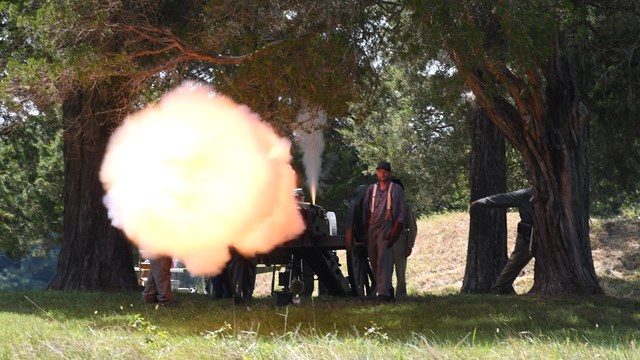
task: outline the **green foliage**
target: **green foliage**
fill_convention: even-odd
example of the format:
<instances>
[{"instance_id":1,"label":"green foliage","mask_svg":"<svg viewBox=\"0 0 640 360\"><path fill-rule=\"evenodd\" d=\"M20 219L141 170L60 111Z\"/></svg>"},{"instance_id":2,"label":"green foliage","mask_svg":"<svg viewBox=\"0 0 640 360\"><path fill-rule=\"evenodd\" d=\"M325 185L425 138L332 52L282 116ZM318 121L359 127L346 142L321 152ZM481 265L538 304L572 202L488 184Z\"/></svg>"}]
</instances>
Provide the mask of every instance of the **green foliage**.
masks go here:
<instances>
[{"instance_id":1,"label":"green foliage","mask_svg":"<svg viewBox=\"0 0 640 360\"><path fill-rule=\"evenodd\" d=\"M346 229L350 199L357 187L375 181L375 177L362 173L369 165L362 165L356 150L339 131L347 126L342 120L335 120L334 126L324 131L325 148L322 157L322 169L318 183L317 204L329 211L333 211L336 215L338 226L338 233L343 234ZM299 175L305 174L302 158L301 148L294 145L292 149L293 155L293 165ZM307 201L311 201L310 191L306 188L305 192ZM306 183L303 177L299 183Z\"/></svg>"},{"instance_id":2,"label":"green foliage","mask_svg":"<svg viewBox=\"0 0 640 360\"><path fill-rule=\"evenodd\" d=\"M53 245L59 243L62 237L62 214L63 210L62 199L63 177L62 146L62 131L60 118L56 116L49 119L44 116L33 116L23 122L14 125L12 131L0 136L0 165L4 170L0 180L0 247L10 257L19 258L26 254L29 249L35 248L44 253Z\"/></svg>"},{"instance_id":3,"label":"green foliage","mask_svg":"<svg viewBox=\"0 0 640 360\"><path fill-rule=\"evenodd\" d=\"M0 290L10 290L15 291L19 290L23 291L28 290L45 290L55 273L59 251L49 251L48 254L42 254L41 251L34 251L12 265L4 260L4 264L0 263L1 270L0 273Z\"/></svg>"},{"instance_id":4,"label":"green foliage","mask_svg":"<svg viewBox=\"0 0 640 360\"><path fill-rule=\"evenodd\" d=\"M412 14L408 24L416 24L420 31L409 25L403 39L408 45L402 54L404 59L429 58L442 58L443 49L455 64L459 74L469 78L480 77L488 107L499 109L506 104L517 104L519 113L536 113L535 104L523 106L537 91L539 100L546 98L550 94L539 91L557 80L552 75L554 57L577 55L584 60L571 62L578 65L576 71L585 71L577 85L592 115L589 133L589 168L592 210L597 215L617 215L640 201L638 190L640 151L639 91L640 67L639 56L636 50L640 8L639 3L626 0L577 2L561 0L527 2L519 1L448 1L415 0L406 2ZM512 132L511 141L523 139L517 134L518 122L508 121L502 126Z\"/></svg>"},{"instance_id":5,"label":"green foliage","mask_svg":"<svg viewBox=\"0 0 640 360\"><path fill-rule=\"evenodd\" d=\"M638 186L640 179L640 115L640 54L636 51L637 43L637 35L640 31L640 3L619 0L613 1L594 1L591 8L590 21L594 30L591 34L586 58L588 73L587 77L592 118L589 147L592 197L593 210L595 214L607 216L618 215L631 209L640 202L640 194Z\"/></svg>"},{"instance_id":6,"label":"green foliage","mask_svg":"<svg viewBox=\"0 0 640 360\"><path fill-rule=\"evenodd\" d=\"M478 67L484 67L485 63L507 64L517 74L535 64L539 65L545 63L549 57L553 55L553 49L545 44L551 44L553 39L563 27L572 26L575 14L569 1L562 0L538 1L533 2L511 1L496 2L487 0L473 1L455 1L414 0L406 2L412 11L412 20L427 26L421 26L423 33L422 39L429 39L431 45L425 41L419 40L433 56L444 48L450 51L462 61L458 63L462 72Z\"/></svg>"},{"instance_id":7,"label":"green foliage","mask_svg":"<svg viewBox=\"0 0 640 360\"><path fill-rule=\"evenodd\" d=\"M330 118L346 116L348 110L347 103L355 99L360 89L357 76L358 68L356 53L344 53L350 46L349 41L343 34L326 34L314 34L290 40L260 52L249 62L241 66L225 80L218 84L223 93L232 94L240 103L245 103L273 124L285 128L294 120L298 110L302 104L323 108Z\"/></svg>"},{"instance_id":8,"label":"green foliage","mask_svg":"<svg viewBox=\"0 0 640 360\"><path fill-rule=\"evenodd\" d=\"M42 125L35 126L29 110L47 111L49 104L59 104L71 90L120 76L132 90L131 107L140 107L184 79L199 79L215 84L219 90L252 107L284 134L291 133L291 124L301 104L323 107L333 120L328 135L319 200L327 209L345 213L345 201L358 184L370 182L373 164L382 159L393 161L395 174L406 184L408 197L420 213L466 208L468 203L467 164L468 140L463 97L465 77L475 66L490 74L488 64L510 72L511 80L487 78L489 92L514 104L512 94L505 87L517 79L523 80L521 96L535 90L526 71L544 80L555 46L574 50L589 40L586 62L594 121L591 133L591 181L594 209L603 213L618 213L637 204L640 154L637 114L638 55L633 51L637 32L637 4L623 0L589 2L589 8L576 8L570 0L523 2L410 0L395 7L393 2L363 7L359 1L288 2L272 1L132 1L67 0L61 1L1 1L0 93L3 98L3 126L29 121L2 139L1 160L7 172L0 180L0 194L5 202L0 208L0 246L18 258L35 244L53 244L60 238L61 194L61 134L41 136ZM509 151L510 170L514 168L509 187L516 188L525 177L520 157ZM230 65L214 61L244 57L243 63ZM377 73L388 65L394 65L380 84ZM597 38L583 27L585 18L596 30ZM119 84L108 90L117 93ZM456 68L450 65L457 56Z\"/></svg>"},{"instance_id":9,"label":"green foliage","mask_svg":"<svg viewBox=\"0 0 640 360\"><path fill-rule=\"evenodd\" d=\"M134 314L132 319L129 324L133 328L137 331L143 333L145 336L145 341L150 342L166 340L168 337L168 333L162 330L157 326L152 324L148 321L140 314Z\"/></svg>"},{"instance_id":10,"label":"green foliage","mask_svg":"<svg viewBox=\"0 0 640 360\"><path fill-rule=\"evenodd\" d=\"M635 219L637 220L640 219L640 203L638 202L633 203L627 202L625 202L621 208L621 214L624 218ZM640 194L636 194L634 199L638 199L640 196Z\"/></svg>"},{"instance_id":11,"label":"green foliage","mask_svg":"<svg viewBox=\"0 0 640 360\"><path fill-rule=\"evenodd\" d=\"M520 153L512 146L507 141L505 157L507 177L507 190L511 191L528 187L530 187L528 172L526 168L526 165Z\"/></svg>"},{"instance_id":12,"label":"green foliage","mask_svg":"<svg viewBox=\"0 0 640 360\"><path fill-rule=\"evenodd\" d=\"M319 106L332 116L345 116L348 103L362 91L361 77L369 68L370 59L361 49L362 29L368 22L358 1L341 2L327 1L322 6L293 2L268 2L255 0L240 2L214 0L208 1L116 2L65 0L60 2L21 2L16 4L3 2L3 14L8 28L5 33L13 46L7 50L16 60L9 63L1 86L15 97L17 92L41 105L60 103L69 92L80 87L90 87L112 77L126 77L126 86L130 88L132 105L137 103L148 88L163 89L187 79L197 79L214 84L218 90L247 105L286 134L301 104Z\"/></svg>"},{"instance_id":13,"label":"green foliage","mask_svg":"<svg viewBox=\"0 0 640 360\"><path fill-rule=\"evenodd\" d=\"M468 205L468 129L464 102L459 98L452 97L447 100L437 99L441 90L438 83L451 80L445 76L430 75L413 68L392 67L383 80L384 87L380 93L374 95L376 101L370 115L363 124L357 124L352 120L347 123L348 127L341 131L346 138L357 152L363 168L372 174L378 161L387 160L392 163L393 175L404 182L406 198L414 207L418 213L438 212L453 209L465 209Z\"/></svg>"}]
</instances>

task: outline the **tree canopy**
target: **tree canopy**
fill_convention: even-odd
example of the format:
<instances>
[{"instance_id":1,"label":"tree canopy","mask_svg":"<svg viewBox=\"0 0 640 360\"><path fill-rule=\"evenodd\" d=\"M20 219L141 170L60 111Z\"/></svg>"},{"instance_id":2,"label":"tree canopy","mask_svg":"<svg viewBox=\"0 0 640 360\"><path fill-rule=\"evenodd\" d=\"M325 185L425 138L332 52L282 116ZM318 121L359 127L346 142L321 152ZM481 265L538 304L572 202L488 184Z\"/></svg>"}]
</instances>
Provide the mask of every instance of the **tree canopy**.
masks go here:
<instances>
[{"instance_id":1,"label":"tree canopy","mask_svg":"<svg viewBox=\"0 0 640 360\"><path fill-rule=\"evenodd\" d=\"M435 87L438 83L437 76L420 71L412 67L408 69L393 67L382 75L381 85L366 121L360 124L353 120L348 122L348 126L341 131L357 152L363 167L373 173L374 168L378 161L387 160L391 162L394 176L400 178L405 186L405 193L409 201L419 213L425 213L466 209L468 205L468 155L469 145L468 122L466 116L466 105L460 96L448 102L437 98Z\"/></svg>"},{"instance_id":2,"label":"tree canopy","mask_svg":"<svg viewBox=\"0 0 640 360\"><path fill-rule=\"evenodd\" d=\"M94 86L104 79L125 78L119 85L130 89L132 107L138 106L156 97L157 93L186 79L196 79L214 84L217 90L245 103L274 125L291 123L300 105L320 106L332 116L345 116L349 101L357 98L361 75L368 71L370 60L359 44L366 36L368 20L359 2L322 1L313 3L248 1L239 2L219 1L81 1L68 0L52 2L27 1L9 4L5 1L2 7L11 26L31 40L26 43L27 50L17 47L27 55L8 62L5 85L20 84L19 88L8 88L15 94L21 91L40 105L62 101L69 92L80 87Z\"/></svg>"},{"instance_id":3,"label":"tree canopy","mask_svg":"<svg viewBox=\"0 0 640 360\"><path fill-rule=\"evenodd\" d=\"M392 161L398 174L414 192L415 200L426 211L463 208L467 201L465 156L469 145L466 139L465 102L472 95L521 156L535 190L536 208L542 258L536 289L542 292L598 292L588 241L590 187L597 203L606 205L615 193L638 196L635 160L639 155L635 112L638 63L634 45L639 7L633 1L580 1L548 0L535 2L451 1L415 0L393 1L197 1L22 0L1 2L0 83L4 130L9 131L17 124L36 124L30 114L36 109L44 119L65 118L64 135L50 133L36 148L65 144L65 149L81 148L93 151L79 167L89 171L101 157L101 141L127 113L156 99L164 90L190 78L213 84L216 89L251 107L286 136L295 129L295 116L302 107L322 108L330 118L334 175L340 165L350 181L363 181L353 163L365 167L384 157ZM38 175L15 176L20 185L32 180L46 201L62 180L51 177L50 183L37 183ZM18 174L20 154L33 154L34 150L22 145L2 148ZM12 207L3 215L8 227L17 228L13 216L25 210ZM44 157L42 166L50 173L60 172L60 163ZM72 189L79 172L65 174L65 192ZM6 187L5 194L16 205L15 188ZM43 200L51 215L61 210ZM66 169L76 159L65 152ZM102 214L78 213L92 221ZM593 150L590 162L587 157L587 144Z\"/></svg>"}]
</instances>

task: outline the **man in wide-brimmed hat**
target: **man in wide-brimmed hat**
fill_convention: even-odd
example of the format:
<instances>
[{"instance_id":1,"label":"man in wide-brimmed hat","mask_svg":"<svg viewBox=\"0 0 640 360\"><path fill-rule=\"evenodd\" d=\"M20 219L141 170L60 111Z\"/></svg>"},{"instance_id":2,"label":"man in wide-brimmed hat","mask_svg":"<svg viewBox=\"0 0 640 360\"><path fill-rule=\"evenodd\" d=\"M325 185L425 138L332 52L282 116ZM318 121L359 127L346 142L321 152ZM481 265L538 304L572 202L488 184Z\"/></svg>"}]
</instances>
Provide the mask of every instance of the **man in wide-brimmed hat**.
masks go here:
<instances>
[{"instance_id":1,"label":"man in wide-brimmed hat","mask_svg":"<svg viewBox=\"0 0 640 360\"><path fill-rule=\"evenodd\" d=\"M393 300L391 279L392 271L392 252L391 248L398 239L404 227L406 208L403 190L400 186L391 182L391 166L390 162L380 161L376 167L378 182L369 186L365 195L363 205L365 213L364 220L367 227L367 241L369 260L376 282L376 301L379 303Z\"/></svg>"}]
</instances>

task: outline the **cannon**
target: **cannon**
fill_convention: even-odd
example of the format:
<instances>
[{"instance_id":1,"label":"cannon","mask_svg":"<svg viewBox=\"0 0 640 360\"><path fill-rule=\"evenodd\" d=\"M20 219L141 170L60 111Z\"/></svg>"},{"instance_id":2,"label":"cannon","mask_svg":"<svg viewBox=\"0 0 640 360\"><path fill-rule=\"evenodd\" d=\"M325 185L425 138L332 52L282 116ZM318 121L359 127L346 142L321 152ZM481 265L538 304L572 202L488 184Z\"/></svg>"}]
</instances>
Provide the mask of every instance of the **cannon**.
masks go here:
<instances>
[{"instance_id":1,"label":"cannon","mask_svg":"<svg viewBox=\"0 0 640 360\"><path fill-rule=\"evenodd\" d=\"M299 202L299 208L306 225L305 231L298 237L279 246L269 253L257 255L254 259L239 259L235 256L228 266L226 277L232 291L232 295L237 300L250 298L255 281L255 265L263 265L272 269L271 293L276 297L276 303L283 304L294 302L297 296L310 296L313 292L316 277L319 285L318 294L336 296L356 296L363 297L370 296L375 288L374 277L368 261L366 242L362 221L362 200L367 187L363 185L357 188L351 197L347 220L346 234L342 235L337 234L337 225L334 212L328 212L321 206L303 202ZM346 263L347 277L343 271L336 251L346 251ZM209 294L215 295L214 282L210 279L206 282L205 291ZM276 290L276 281L281 289Z\"/></svg>"}]
</instances>

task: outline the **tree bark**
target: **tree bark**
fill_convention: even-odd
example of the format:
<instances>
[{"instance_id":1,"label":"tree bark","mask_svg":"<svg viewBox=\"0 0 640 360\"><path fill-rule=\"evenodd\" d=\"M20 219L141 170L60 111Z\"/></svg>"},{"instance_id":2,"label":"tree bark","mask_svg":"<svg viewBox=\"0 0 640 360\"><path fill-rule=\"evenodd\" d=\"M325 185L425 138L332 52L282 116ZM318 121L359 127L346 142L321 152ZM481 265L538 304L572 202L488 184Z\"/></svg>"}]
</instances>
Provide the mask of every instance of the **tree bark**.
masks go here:
<instances>
[{"instance_id":1,"label":"tree bark","mask_svg":"<svg viewBox=\"0 0 640 360\"><path fill-rule=\"evenodd\" d=\"M535 213L534 222L534 241L536 257L533 293L550 294L598 294L602 293L594 268L589 237L589 183L587 155L589 112L586 104L581 101L579 74L575 59L560 57L554 62L546 91L547 107L545 114L528 133L530 139L523 154L532 175Z\"/></svg>"},{"instance_id":2,"label":"tree bark","mask_svg":"<svg viewBox=\"0 0 640 360\"><path fill-rule=\"evenodd\" d=\"M467 82L491 120L521 153L527 165L534 194L534 210L533 238L536 257L534 283L530 293L550 295L579 294L602 294L594 268L589 239L589 188L587 154L588 123L589 113L587 106L582 100L580 59L577 53L568 56L558 53L544 69L545 79L540 79L535 70L530 71L528 88L514 87L510 92L515 101L515 107L508 101L494 97L481 81L482 73L467 73Z\"/></svg>"},{"instance_id":3,"label":"tree bark","mask_svg":"<svg viewBox=\"0 0 640 360\"><path fill-rule=\"evenodd\" d=\"M533 240L537 247L533 293L554 295L567 294L596 294L602 292L595 274L589 239L589 190L587 164L588 109L584 101L584 50L587 37L581 35L587 29L589 12L582 0L566 3L528 2L522 7L513 3L490 6L482 2L458 2L455 12L434 10L420 2L411 3L417 28L423 31L422 39L436 40L444 46L459 75L463 77L478 103L511 144L517 148L527 164L534 196ZM464 30L452 31L449 26L464 24ZM541 21L527 21L539 16Z\"/></svg>"},{"instance_id":4,"label":"tree bark","mask_svg":"<svg viewBox=\"0 0 640 360\"><path fill-rule=\"evenodd\" d=\"M63 116L65 124L64 149L65 180L64 185L64 235L56 274L48 289L61 290L131 290L139 288L133 266L132 247L121 231L111 226L106 209L102 202L104 192L99 177L99 170L113 124L119 123L119 111L114 111L113 99L97 88L75 91L63 102Z\"/></svg>"},{"instance_id":5,"label":"tree bark","mask_svg":"<svg viewBox=\"0 0 640 360\"><path fill-rule=\"evenodd\" d=\"M494 282L507 261L507 242L506 209L494 208L472 208L470 212L470 221L468 247L465 273L461 291L465 293L488 293ZM470 171L471 199L474 200L498 193L506 192L506 178L505 145L504 138L496 126L489 120L484 111L477 104L473 103L469 112L471 127L471 158Z\"/></svg>"}]
</instances>

